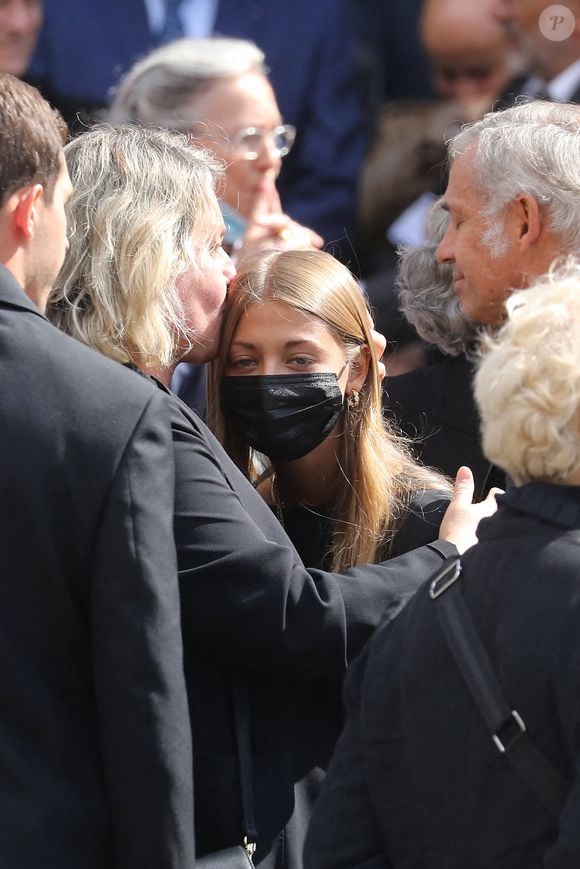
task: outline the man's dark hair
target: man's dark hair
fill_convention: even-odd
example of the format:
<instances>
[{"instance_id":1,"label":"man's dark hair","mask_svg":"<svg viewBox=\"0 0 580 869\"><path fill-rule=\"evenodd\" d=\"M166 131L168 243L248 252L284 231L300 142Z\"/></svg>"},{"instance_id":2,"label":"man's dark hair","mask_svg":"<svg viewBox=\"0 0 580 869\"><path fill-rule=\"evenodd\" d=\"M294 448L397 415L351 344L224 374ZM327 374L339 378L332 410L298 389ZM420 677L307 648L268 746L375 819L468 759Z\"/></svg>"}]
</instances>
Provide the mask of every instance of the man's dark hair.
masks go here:
<instances>
[{"instance_id":1,"label":"man's dark hair","mask_svg":"<svg viewBox=\"0 0 580 869\"><path fill-rule=\"evenodd\" d=\"M19 188L38 183L43 184L46 201L51 202L57 178L61 169L60 156L67 137L67 127L61 116L41 95L37 89L8 74L0 74L0 208L4 203L7 196Z\"/></svg>"}]
</instances>

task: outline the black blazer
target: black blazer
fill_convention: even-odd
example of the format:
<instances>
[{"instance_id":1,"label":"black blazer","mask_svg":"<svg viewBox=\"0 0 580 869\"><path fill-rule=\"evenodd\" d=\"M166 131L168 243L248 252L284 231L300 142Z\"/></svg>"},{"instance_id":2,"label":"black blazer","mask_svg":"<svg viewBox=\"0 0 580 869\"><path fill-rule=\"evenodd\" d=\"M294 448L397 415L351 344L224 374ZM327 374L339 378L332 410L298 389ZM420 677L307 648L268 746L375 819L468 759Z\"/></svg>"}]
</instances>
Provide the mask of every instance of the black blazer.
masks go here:
<instances>
[{"instance_id":1,"label":"black blazer","mask_svg":"<svg viewBox=\"0 0 580 869\"><path fill-rule=\"evenodd\" d=\"M307 843L305 865L310 869L499 869L576 869L580 864L580 646L580 488L532 483L501 496L498 514L480 523L480 543L464 555L463 593L509 703L522 717L535 744L570 783L569 798L559 819L555 819L493 743L445 639L426 584L394 623L382 625L348 678L349 715L315 813Z\"/></svg>"},{"instance_id":2,"label":"black blazer","mask_svg":"<svg viewBox=\"0 0 580 869\"><path fill-rule=\"evenodd\" d=\"M6 269L0 266L0 752L0 864L7 869L146 869L193 867L190 731L183 681L175 555L171 534L173 471L166 402L152 386L58 331L42 316Z\"/></svg>"},{"instance_id":3,"label":"black blazer","mask_svg":"<svg viewBox=\"0 0 580 869\"><path fill-rule=\"evenodd\" d=\"M195 413L175 396L170 396L176 463L176 504L175 527L180 577L185 658L194 735L194 768L196 803L196 839L200 855L241 842L241 806L229 681L232 672L247 683L250 694L255 810L258 835L257 864L264 868L301 867L305 828L341 723L340 683L350 660L358 653L385 611L397 613L419 585L455 547L440 540L383 565L355 568L342 575L306 569L275 516Z\"/></svg>"},{"instance_id":4,"label":"black blazer","mask_svg":"<svg viewBox=\"0 0 580 869\"><path fill-rule=\"evenodd\" d=\"M472 391L473 365L464 355L448 357L433 365L417 369L402 375L385 379L383 404L387 417L395 422L409 438L414 439L413 452L426 465L434 467L453 478L461 465L469 465L474 475L476 500L483 498L491 486L506 487L505 474L489 462L482 452L478 413Z\"/></svg>"}]
</instances>

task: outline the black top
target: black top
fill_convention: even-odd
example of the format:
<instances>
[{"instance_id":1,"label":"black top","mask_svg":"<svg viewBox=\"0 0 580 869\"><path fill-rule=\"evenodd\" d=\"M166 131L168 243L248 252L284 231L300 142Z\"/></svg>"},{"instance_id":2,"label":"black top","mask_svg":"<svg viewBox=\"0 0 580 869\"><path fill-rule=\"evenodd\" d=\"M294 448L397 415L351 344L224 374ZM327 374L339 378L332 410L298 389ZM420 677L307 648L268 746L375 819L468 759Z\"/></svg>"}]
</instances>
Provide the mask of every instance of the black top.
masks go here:
<instances>
[{"instance_id":1,"label":"black top","mask_svg":"<svg viewBox=\"0 0 580 869\"><path fill-rule=\"evenodd\" d=\"M331 559L330 554L332 531L331 506L323 506L310 509L302 506L285 506L271 508L275 515L282 520L284 528L304 563L330 569ZM429 543L437 538L440 524L449 502L449 496L432 491L417 493L410 502L408 510L393 540L388 558L393 558Z\"/></svg>"},{"instance_id":2,"label":"black top","mask_svg":"<svg viewBox=\"0 0 580 869\"><path fill-rule=\"evenodd\" d=\"M425 464L433 467L453 478L461 464L471 468L475 482L475 500L481 500L492 486L506 487L505 474L487 460L482 451L479 417L472 389L474 365L463 353L456 357L447 357L433 365L386 379L383 384L383 402L386 415L397 424L408 437L414 439L413 449L415 456Z\"/></svg>"},{"instance_id":3,"label":"black top","mask_svg":"<svg viewBox=\"0 0 580 869\"><path fill-rule=\"evenodd\" d=\"M580 488L532 483L500 496L498 513L480 523L479 544L464 553L461 588L509 704L520 713L536 746L572 785L567 804L556 821L509 762L498 752L448 646L426 584L394 622L382 625L353 669L347 688L349 715L308 835L307 869L369 868L380 869L576 869L580 864L580 642Z\"/></svg>"}]
</instances>

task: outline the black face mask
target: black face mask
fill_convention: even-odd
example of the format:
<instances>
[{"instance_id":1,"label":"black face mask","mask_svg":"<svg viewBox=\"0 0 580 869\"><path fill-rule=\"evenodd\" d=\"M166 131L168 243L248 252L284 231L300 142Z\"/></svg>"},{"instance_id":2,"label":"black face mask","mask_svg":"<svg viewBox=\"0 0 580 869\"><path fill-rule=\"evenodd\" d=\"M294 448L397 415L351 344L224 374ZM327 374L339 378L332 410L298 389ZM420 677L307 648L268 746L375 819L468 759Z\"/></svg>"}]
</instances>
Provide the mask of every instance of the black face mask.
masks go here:
<instances>
[{"instance_id":1,"label":"black face mask","mask_svg":"<svg viewBox=\"0 0 580 869\"><path fill-rule=\"evenodd\" d=\"M343 409L343 397L339 387L337 374L332 373L310 373L306 374L252 376L227 376L222 379L220 387L221 406L224 413L249 445L273 460L291 461L303 457L321 443L334 427Z\"/></svg>"}]
</instances>

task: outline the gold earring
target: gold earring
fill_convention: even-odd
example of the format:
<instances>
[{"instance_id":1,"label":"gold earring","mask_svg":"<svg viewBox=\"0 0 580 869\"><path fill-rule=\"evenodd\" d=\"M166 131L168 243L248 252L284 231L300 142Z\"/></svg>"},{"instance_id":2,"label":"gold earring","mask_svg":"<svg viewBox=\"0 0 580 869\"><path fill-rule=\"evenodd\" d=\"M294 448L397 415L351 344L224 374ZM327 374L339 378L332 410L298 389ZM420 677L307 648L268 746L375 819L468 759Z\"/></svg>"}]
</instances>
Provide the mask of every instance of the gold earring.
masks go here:
<instances>
[{"instance_id":1,"label":"gold earring","mask_svg":"<svg viewBox=\"0 0 580 869\"><path fill-rule=\"evenodd\" d=\"M360 399L360 395L357 390L353 390L347 397L347 403L349 407L353 409L359 406Z\"/></svg>"}]
</instances>

